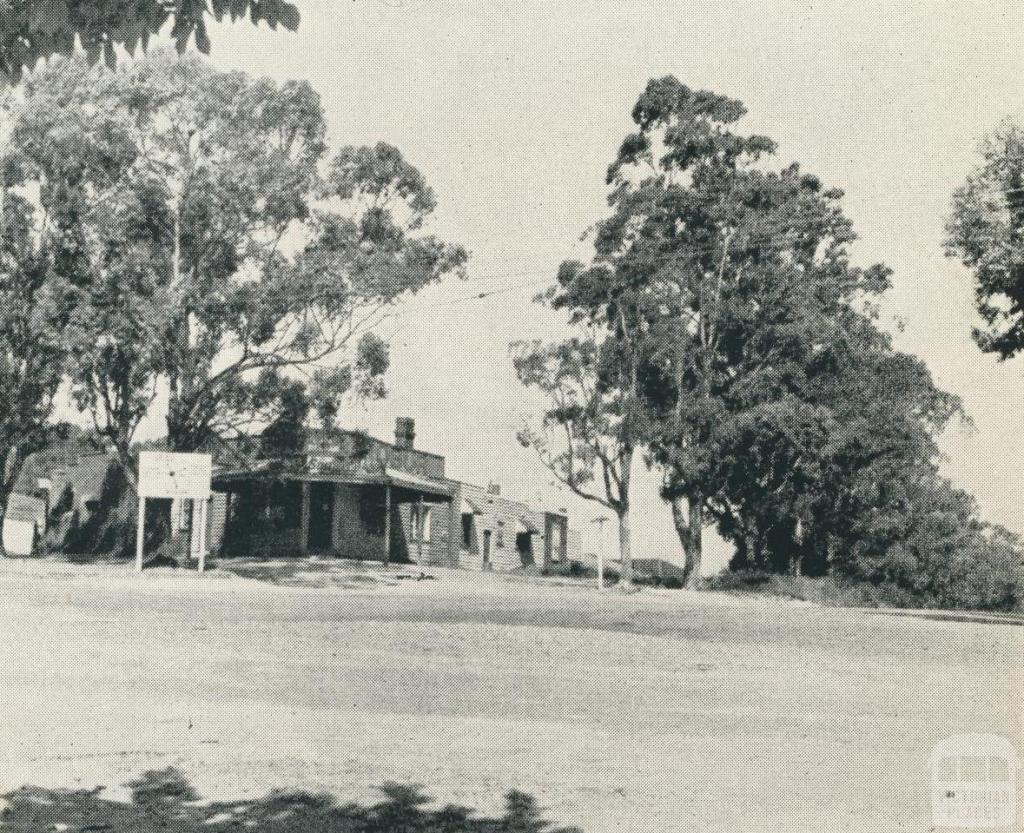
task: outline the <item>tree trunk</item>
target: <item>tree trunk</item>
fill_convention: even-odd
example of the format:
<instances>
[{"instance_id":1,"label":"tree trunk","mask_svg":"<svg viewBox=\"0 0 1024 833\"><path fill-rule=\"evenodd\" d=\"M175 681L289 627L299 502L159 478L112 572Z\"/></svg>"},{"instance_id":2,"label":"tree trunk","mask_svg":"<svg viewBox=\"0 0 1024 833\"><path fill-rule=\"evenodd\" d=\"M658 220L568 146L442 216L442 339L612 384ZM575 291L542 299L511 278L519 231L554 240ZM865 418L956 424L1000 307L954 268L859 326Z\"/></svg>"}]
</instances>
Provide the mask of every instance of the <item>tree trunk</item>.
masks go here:
<instances>
[{"instance_id":1,"label":"tree trunk","mask_svg":"<svg viewBox=\"0 0 1024 833\"><path fill-rule=\"evenodd\" d=\"M701 578L703 515L703 498L699 495L690 495L685 498L679 497L672 500L672 511L674 524L684 551L685 561L683 572L683 582L685 587L692 588L699 586ZM685 513L683 507L684 501L688 504Z\"/></svg>"},{"instance_id":2,"label":"tree trunk","mask_svg":"<svg viewBox=\"0 0 1024 833\"><path fill-rule=\"evenodd\" d=\"M189 452L198 450L199 445L194 424L195 396L195 370L192 346L192 313L183 284L181 238L181 200L180 195L173 206L173 242L171 268L172 272L171 279L173 288L182 293L182 311L176 324L173 337L176 341L175 356L176 365L171 373L170 398L167 420L169 450L177 452Z\"/></svg>"},{"instance_id":3,"label":"tree trunk","mask_svg":"<svg viewBox=\"0 0 1024 833\"><path fill-rule=\"evenodd\" d=\"M137 496L138 492L138 476L137 457L131 446L131 437L127 428L120 426L114 441L115 452L124 477L131 491Z\"/></svg>"},{"instance_id":4,"label":"tree trunk","mask_svg":"<svg viewBox=\"0 0 1024 833\"><path fill-rule=\"evenodd\" d=\"M0 557L6 556L6 551L3 542L3 531L8 503L10 494L10 490L0 486Z\"/></svg>"},{"instance_id":5,"label":"tree trunk","mask_svg":"<svg viewBox=\"0 0 1024 833\"><path fill-rule=\"evenodd\" d=\"M631 590L633 586L633 572L631 552L631 533L628 505L618 511L619 535L619 551L621 566L620 584L624 590Z\"/></svg>"},{"instance_id":6,"label":"tree trunk","mask_svg":"<svg viewBox=\"0 0 1024 833\"><path fill-rule=\"evenodd\" d=\"M10 496L14 489L23 461L20 449L16 445L12 448L8 448L0 457L0 503L0 557L6 554L3 542L3 528Z\"/></svg>"},{"instance_id":7,"label":"tree trunk","mask_svg":"<svg viewBox=\"0 0 1024 833\"><path fill-rule=\"evenodd\" d=\"M756 570L762 570L766 568L763 559L763 553L759 545L758 538L756 534L748 530L744 534L744 539L746 548L747 558L750 568Z\"/></svg>"}]
</instances>

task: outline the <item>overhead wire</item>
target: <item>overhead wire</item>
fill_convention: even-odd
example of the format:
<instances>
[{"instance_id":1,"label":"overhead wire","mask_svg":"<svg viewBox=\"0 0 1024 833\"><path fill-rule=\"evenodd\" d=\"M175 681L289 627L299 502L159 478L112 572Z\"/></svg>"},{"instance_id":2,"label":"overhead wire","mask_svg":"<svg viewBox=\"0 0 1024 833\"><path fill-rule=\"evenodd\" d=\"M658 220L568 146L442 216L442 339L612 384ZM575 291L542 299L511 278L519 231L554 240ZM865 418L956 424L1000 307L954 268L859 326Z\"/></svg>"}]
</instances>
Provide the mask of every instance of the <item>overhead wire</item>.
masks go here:
<instances>
[{"instance_id":1,"label":"overhead wire","mask_svg":"<svg viewBox=\"0 0 1024 833\"><path fill-rule=\"evenodd\" d=\"M447 299L388 314L385 318L398 318L413 315L427 310L460 305L543 285L553 285L558 271L556 267L549 270L540 269L515 272L495 272L479 276L474 282L478 283L482 280L486 288L482 291L452 299ZM722 248L721 244L700 246L687 246L683 252L667 252L646 257L644 261L647 265L668 263L674 260L685 261L688 256L704 254L718 254ZM752 235L737 242L746 247L774 242L787 233L783 231L775 234ZM541 280L502 286L506 279L520 277L530 277L536 275L549 275ZM997 190L999 194L1024 193L1024 186ZM388 340L408 328L411 324L403 324L391 334ZM598 260L583 268L598 268L605 264Z\"/></svg>"}]
</instances>

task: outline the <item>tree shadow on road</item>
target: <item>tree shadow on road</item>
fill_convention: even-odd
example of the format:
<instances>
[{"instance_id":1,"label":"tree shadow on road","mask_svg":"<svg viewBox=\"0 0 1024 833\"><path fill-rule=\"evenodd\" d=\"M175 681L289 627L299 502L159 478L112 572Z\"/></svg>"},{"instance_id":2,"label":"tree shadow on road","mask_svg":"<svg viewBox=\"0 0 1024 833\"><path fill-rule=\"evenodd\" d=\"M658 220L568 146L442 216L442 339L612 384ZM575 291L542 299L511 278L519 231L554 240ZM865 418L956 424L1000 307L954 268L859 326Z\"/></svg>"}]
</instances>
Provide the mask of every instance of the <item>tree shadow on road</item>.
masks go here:
<instances>
[{"instance_id":1,"label":"tree shadow on road","mask_svg":"<svg viewBox=\"0 0 1024 833\"><path fill-rule=\"evenodd\" d=\"M517 791L507 792L505 814L494 818L480 817L468 808L451 805L431 810L429 797L418 787L389 783L379 787L384 799L376 804L339 803L330 795L301 792L274 792L259 800L219 803L199 803L199 797L181 773L171 768L147 772L128 785L133 790L131 803L111 801L100 797L99 790L46 789L26 786L3 797L8 805L0 816L0 830L12 833L37 833L41 831L66 831L72 833L226 833L230 831L258 833L455 833L579 833L578 828L559 828L543 820L535 798Z\"/></svg>"}]
</instances>

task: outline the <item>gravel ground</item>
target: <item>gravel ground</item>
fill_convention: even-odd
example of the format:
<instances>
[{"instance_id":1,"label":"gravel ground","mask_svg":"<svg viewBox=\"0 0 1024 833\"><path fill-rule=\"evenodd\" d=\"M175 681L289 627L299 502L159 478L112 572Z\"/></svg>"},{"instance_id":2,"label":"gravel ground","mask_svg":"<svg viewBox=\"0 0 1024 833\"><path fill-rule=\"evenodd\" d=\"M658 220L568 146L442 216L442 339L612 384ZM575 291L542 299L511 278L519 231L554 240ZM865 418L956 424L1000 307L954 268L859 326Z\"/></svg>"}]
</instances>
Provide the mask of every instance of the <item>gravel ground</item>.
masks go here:
<instances>
[{"instance_id":1,"label":"gravel ground","mask_svg":"<svg viewBox=\"0 0 1024 833\"><path fill-rule=\"evenodd\" d=\"M537 796L550 819L589 831L925 831L931 826L928 756L934 743L955 733L990 732L1010 737L1021 750L1024 629L1011 625L881 615L765 599L673 591L601 595L592 589L433 569L434 580L397 579L419 570L378 571L358 565L309 562L276 572L274 566L206 574L154 570L137 577L128 567L0 560L0 788L104 786L112 798L144 770L177 766L206 798L254 797L275 789L325 790L345 800L368 801L384 781L421 785L433 798L495 813L512 787Z\"/></svg>"}]
</instances>

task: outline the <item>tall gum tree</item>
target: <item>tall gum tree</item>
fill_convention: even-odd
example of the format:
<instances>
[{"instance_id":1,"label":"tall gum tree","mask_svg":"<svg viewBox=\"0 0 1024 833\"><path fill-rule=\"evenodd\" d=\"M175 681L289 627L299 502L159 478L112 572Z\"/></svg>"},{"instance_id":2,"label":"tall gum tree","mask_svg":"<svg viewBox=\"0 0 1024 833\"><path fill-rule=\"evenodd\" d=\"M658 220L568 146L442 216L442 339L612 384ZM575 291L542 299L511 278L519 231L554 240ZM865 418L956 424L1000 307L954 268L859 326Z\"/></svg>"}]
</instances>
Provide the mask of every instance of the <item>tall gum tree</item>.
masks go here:
<instances>
[{"instance_id":1,"label":"tall gum tree","mask_svg":"<svg viewBox=\"0 0 1024 833\"><path fill-rule=\"evenodd\" d=\"M629 300L642 332L646 402L654 428L648 441L649 459L663 471L663 496L671 502L674 522L686 555L686 581L691 586L699 582L703 532L709 509L723 506L722 487L730 468L729 433L737 419L751 419L750 409L767 407L794 387L791 377L826 337L841 332L841 317L856 304L864 305L887 285L887 271L880 266L864 270L850 266L847 247L855 236L839 205L840 191L829 189L794 165L773 173L763 164L776 148L770 138L737 134L733 126L746 114L742 103L714 93L690 89L672 76L651 80L632 111L637 130L626 137L608 173L612 214L596 226L596 262L608 264L612 285L604 288L606 297ZM593 315L601 302L596 295L573 301Z\"/></svg>"},{"instance_id":2,"label":"tall gum tree","mask_svg":"<svg viewBox=\"0 0 1024 833\"><path fill-rule=\"evenodd\" d=\"M98 430L115 444L128 471L132 433L161 384L169 388L168 441L173 450L191 451L250 434L275 421L298 383L323 417L332 420L344 395L380 396L389 359L386 345L374 332L398 300L447 275L463 273L466 252L425 232L436 199L420 173L392 146L346 147L329 154L320 97L304 82L275 83L238 73L218 73L198 59L159 53L113 72L89 68L82 60L59 62L30 80L13 141L38 185L43 215L66 193L83 207L77 222L82 243L75 253L90 306L78 317L76 331L82 370L75 385L80 404L95 415ZM83 160L99 160L86 176L79 175Z\"/></svg>"},{"instance_id":3,"label":"tall gum tree","mask_svg":"<svg viewBox=\"0 0 1024 833\"><path fill-rule=\"evenodd\" d=\"M43 446L55 426L50 424L54 403L67 366L68 344L64 334L78 301L77 289L60 268L68 237L75 237L68 211L49 224L41 223L31 199L26 198L24 165L8 153L5 135L0 158L0 527L1 531L9 500L25 460L31 452ZM0 129L9 123L11 101L6 98L0 102Z\"/></svg>"},{"instance_id":4,"label":"tall gum tree","mask_svg":"<svg viewBox=\"0 0 1024 833\"><path fill-rule=\"evenodd\" d=\"M630 511L631 468L643 432L636 405L639 363L617 340L575 337L558 343L520 342L512 344L514 368L521 383L540 392L548 403L538 426L527 425L518 433L520 444L533 449L556 479L578 496L613 511L617 519L622 586L631 589L633 579ZM562 286L589 280L580 264L566 264L559 273Z\"/></svg>"}]
</instances>

